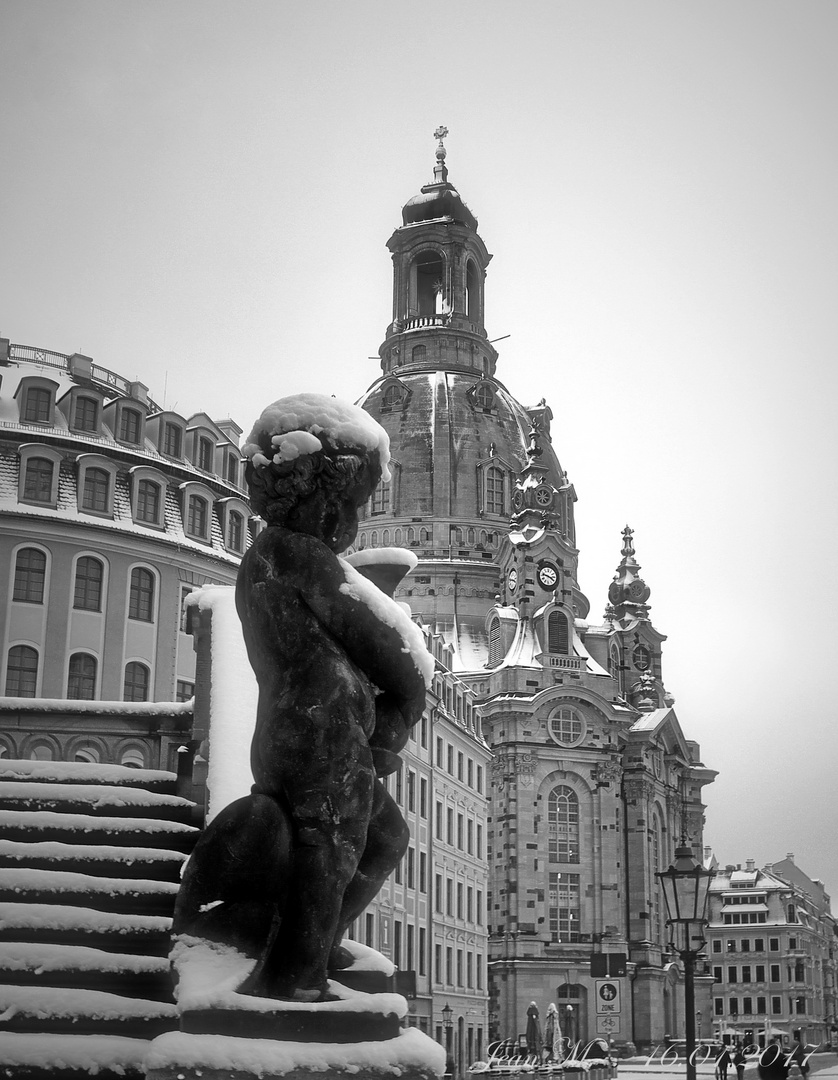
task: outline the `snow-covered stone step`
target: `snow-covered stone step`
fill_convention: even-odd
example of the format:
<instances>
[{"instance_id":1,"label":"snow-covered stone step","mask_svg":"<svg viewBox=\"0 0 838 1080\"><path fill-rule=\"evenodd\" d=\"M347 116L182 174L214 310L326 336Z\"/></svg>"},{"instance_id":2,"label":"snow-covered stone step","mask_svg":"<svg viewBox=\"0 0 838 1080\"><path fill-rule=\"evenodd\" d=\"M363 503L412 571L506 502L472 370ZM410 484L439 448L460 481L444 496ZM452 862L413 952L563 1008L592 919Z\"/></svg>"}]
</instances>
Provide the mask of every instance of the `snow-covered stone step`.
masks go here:
<instances>
[{"instance_id":1,"label":"snow-covered stone step","mask_svg":"<svg viewBox=\"0 0 838 1080\"><path fill-rule=\"evenodd\" d=\"M0 942L27 942L83 945L111 952L134 952L155 956L167 956L169 948L170 918L162 916L116 913L77 906L29 903L0 903Z\"/></svg>"},{"instance_id":2,"label":"snow-covered stone step","mask_svg":"<svg viewBox=\"0 0 838 1080\"><path fill-rule=\"evenodd\" d=\"M55 841L70 844L155 847L191 852L201 830L182 822L142 817L116 817L29 810L0 810L0 837L14 841L34 842Z\"/></svg>"},{"instance_id":3,"label":"snow-covered stone step","mask_svg":"<svg viewBox=\"0 0 838 1080\"><path fill-rule=\"evenodd\" d=\"M127 879L95 876L56 869L37 869L25 867L5 870L0 877L0 902L55 904L88 906L102 910L154 915L172 915L179 886L175 883L133 878Z\"/></svg>"},{"instance_id":4,"label":"snow-covered stone step","mask_svg":"<svg viewBox=\"0 0 838 1080\"><path fill-rule=\"evenodd\" d=\"M187 856L183 852L163 849L103 845L69 844L58 842L40 842L30 843L0 839L0 868L25 867L40 869L59 869L88 875L126 878L130 877L179 882L182 869Z\"/></svg>"},{"instance_id":5,"label":"snow-covered stone step","mask_svg":"<svg viewBox=\"0 0 838 1080\"><path fill-rule=\"evenodd\" d=\"M0 943L0 984L94 989L131 997L140 997L171 1002L173 997L173 981L167 957L108 952L83 946L20 942L16 943Z\"/></svg>"},{"instance_id":6,"label":"snow-covered stone step","mask_svg":"<svg viewBox=\"0 0 838 1080\"><path fill-rule=\"evenodd\" d=\"M143 1063L149 1048L148 1040L115 1036L39 1034L32 1035L0 1031L0 1076L17 1080L82 1080L93 1075L99 1080L141 1080L145 1075Z\"/></svg>"},{"instance_id":7,"label":"snow-covered stone step","mask_svg":"<svg viewBox=\"0 0 838 1080\"><path fill-rule=\"evenodd\" d=\"M109 784L121 787L142 787L148 790L172 795L176 793L177 778L175 773L157 770L137 769L122 766L91 763L29 760L25 759L1 759L0 764L0 784L8 781L95 784Z\"/></svg>"},{"instance_id":8,"label":"snow-covered stone step","mask_svg":"<svg viewBox=\"0 0 838 1080\"><path fill-rule=\"evenodd\" d=\"M0 810L13 811L49 811L62 813L124 817L161 818L188 823L193 813L194 805L191 801L177 796L152 792L145 789L92 784L2 780L0 784Z\"/></svg>"},{"instance_id":9,"label":"snow-covered stone step","mask_svg":"<svg viewBox=\"0 0 838 1080\"><path fill-rule=\"evenodd\" d=\"M0 1030L25 1034L48 1033L94 1034L149 1038L178 1027L178 1013L174 1003L126 997L94 990L0 985Z\"/></svg>"}]
</instances>

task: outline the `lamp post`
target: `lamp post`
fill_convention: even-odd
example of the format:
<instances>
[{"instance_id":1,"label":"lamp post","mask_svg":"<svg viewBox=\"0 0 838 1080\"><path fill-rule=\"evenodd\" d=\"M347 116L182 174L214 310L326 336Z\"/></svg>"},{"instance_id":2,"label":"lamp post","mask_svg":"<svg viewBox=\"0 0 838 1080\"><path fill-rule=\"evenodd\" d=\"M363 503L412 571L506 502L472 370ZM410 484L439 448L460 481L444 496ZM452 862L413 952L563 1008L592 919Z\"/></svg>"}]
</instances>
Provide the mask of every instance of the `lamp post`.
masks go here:
<instances>
[{"instance_id":1,"label":"lamp post","mask_svg":"<svg viewBox=\"0 0 838 1080\"><path fill-rule=\"evenodd\" d=\"M446 1003L445 1007L442 1009L443 1025L445 1031L446 1053L446 1073L448 1070L448 1062L452 1060L452 1044L453 1022L453 1011L450 1004Z\"/></svg>"},{"instance_id":2,"label":"lamp post","mask_svg":"<svg viewBox=\"0 0 838 1080\"><path fill-rule=\"evenodd\" d=\"M687 1080L696 1080L695 1048L696 1038L696 1019L694 981L695 961L700 954L705 943L704 930L707 922L706 909L710 884L714 872L703 868L695 859L689 846L683 845L675 850L675 862L665 871L658 873L667 911L667 925L670 930L670 943L682 960L684 969L685 1001L686 1069Z\"/></svg>"},{"instance_id":3,"label":"lamp post","mask_svg":"<svg viewBox=\"0 0 838 1080\"><path fill-rule=\"evenodd\" d=\"M700 1042L701 1036L701 1022L702 1014L700 1010L696 1012L696 1037Z\"/></svg>"}]
</instances>

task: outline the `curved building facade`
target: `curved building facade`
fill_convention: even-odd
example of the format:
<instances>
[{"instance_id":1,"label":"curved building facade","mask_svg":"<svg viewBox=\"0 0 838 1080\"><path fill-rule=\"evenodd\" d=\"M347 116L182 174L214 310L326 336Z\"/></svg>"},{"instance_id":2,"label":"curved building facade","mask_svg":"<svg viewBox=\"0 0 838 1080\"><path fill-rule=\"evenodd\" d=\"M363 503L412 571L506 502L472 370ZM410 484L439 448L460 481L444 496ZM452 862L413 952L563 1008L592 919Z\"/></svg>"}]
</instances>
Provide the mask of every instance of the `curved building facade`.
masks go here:
<instances>
[{"instance_id":1,"label":"curved building facade","mask_svg":"<svg viewBox=\"0 0 838 1080\"><path fill-rule=\"evenodd\" d=\"M188 700L194 691L195 657L183 619L183 596L198 584L234 582L241 555L250 541L251 515L244 488L238 426L230 419L216 422L201 412L188 417L158 406L141 383L129 381L80 354L67 355L0 340L0 567L9 584L2 610L2 644L0 648L0 693L11 698L142 702ZM5 746L6 754L15 756L17 747Z\"/></svg>"}]
</instances>

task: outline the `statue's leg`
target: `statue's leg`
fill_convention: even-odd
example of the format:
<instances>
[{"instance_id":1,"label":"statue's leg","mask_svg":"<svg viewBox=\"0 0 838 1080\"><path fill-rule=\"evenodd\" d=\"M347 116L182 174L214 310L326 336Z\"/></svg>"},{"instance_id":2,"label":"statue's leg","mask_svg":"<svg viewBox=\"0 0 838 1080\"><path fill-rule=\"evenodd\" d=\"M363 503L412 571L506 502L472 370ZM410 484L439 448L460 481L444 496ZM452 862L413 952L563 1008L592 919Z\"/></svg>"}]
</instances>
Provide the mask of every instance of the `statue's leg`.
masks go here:
<instances>
[{"instance_id":1,"label":"statue's leg","mask_svg":"<svg viewBox=\"0 0 838 1080\"><path fill-rule=\"evenodd\" d=\"M348 952L339 946L346 930L376 896L384 882L406 852L410 837L409 828L396 803L379 780L375 780L373 804L365 848L354 876L344 894L337 931L335 935L329 961L329 970L338 971L352 961Z\"/></svg>"},{"instance_id":2,"label":"statue's leg","mask_svg":"<svg viewBox=\"0 0 838 1080\"><path fill-rule=\"evenodd\" d=\"M286 770L283 786L293 820L294 840L290 864L290 882L282 920L271 948L255 978L249 980L241 990L250 994L312 1000L325 992L328 955L337 931L345 890L355 875L367 841L375 780L371 756L362 733L358 727L338 723L331 726L322 748L316 746L315 723L309 726L310 740L299 768Z\"/></svg>"},{"instance_id":3,"label":"statue's leg","mask_svg":"<svg viewBox=\"0 0 838 1080\"><path fill-rule=\"evenodd\" d=\"M176 902L172 933L193 935L231 945L252 956L258 956L265 951L282 914L290 859L290 827L287 814L273 798L265 795L251 795L235 801L223 809L202 833L188 861Z\"/></svg>"}]
</instances>

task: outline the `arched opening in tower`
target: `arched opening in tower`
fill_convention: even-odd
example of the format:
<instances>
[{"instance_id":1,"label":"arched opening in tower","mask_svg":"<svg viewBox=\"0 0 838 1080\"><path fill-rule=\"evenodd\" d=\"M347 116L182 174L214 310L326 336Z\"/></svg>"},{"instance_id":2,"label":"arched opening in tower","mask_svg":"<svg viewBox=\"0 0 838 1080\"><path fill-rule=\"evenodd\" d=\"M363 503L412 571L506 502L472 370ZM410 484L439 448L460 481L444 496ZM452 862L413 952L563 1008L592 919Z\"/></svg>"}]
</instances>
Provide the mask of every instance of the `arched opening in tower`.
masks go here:
<instances>
[{"instance_id":1,"label":"arched opening in tower","mask_svg":"<svg viewBox=\"0 0 838 1080\"><path fill-rule=\"evenodd\" d=\"M421 317L443 314L445 310L445 267L444 260L437 252L429 251L419 254L413 265L415 276L415 302L417 314Z\"/></svg>"},{"instance_id":2,"label":"arched opening in tower","mask_svg":"<svg viewBox=\"0 0 838 1080\"><path fill-rule=\"evenodd\" d=\"M473 260L468 260L466 274L466 311L468 319L473 322L481 323L480 284L477 268Z\"/></svg>"}]
</instances>

